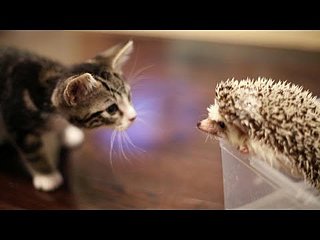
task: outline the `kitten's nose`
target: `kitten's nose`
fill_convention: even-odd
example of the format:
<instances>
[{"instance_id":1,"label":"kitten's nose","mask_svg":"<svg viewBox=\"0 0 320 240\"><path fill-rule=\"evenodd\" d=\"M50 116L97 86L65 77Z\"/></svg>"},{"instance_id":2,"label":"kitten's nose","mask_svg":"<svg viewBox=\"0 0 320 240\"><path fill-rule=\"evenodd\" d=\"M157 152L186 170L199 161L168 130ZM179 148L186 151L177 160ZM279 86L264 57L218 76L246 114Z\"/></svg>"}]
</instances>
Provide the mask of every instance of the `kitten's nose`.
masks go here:
<instances>
[{"instance_id":1,"label":"kitten's nose","mask_svg":"<svg viewBox=\"0 0 320 240\"><path fill-rule=\"evenodd\" d=\"M129 121L132 122L136 119L136 116L135 116L131 118L130 117Z\"/></svg>"},{"instance_id":2,"label":"kitten's nose","mask_svg":"<svg viewBox=\"0 0 320 240\"><path fill-rule=\"evenodd\" d=\"M136 119L137 115L137 113L133 107L130 107L128 111L128 115L126 116L128 116L128 120L131 122L132 122Z\"/></svg>"},{"instance_id":3,"label":"kitten's nose","mask_svg":"<svg viewBox=\"0 0 320 240\"><path fill-rule=\"evenodd\" d=\"M201 122L200 120L197 124L198 129L199 128L201 124Z\"/></svg>"}]
</instances>

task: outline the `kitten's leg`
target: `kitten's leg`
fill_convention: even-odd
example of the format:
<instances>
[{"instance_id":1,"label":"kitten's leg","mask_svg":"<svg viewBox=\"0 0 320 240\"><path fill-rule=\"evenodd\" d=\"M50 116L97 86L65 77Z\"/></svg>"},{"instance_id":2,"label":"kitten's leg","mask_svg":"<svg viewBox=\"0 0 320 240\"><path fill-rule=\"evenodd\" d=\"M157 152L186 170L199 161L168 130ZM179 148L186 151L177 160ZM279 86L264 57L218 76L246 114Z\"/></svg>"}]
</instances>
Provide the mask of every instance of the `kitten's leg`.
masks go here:
<instances>
[{"instance_id":1,"label":"kitten's leg","mask_svg":"<svg viewBox=\"0 0 320 240\"><path fill-rule=\"evenodd\" d=\"M0 145L6 142L6 140L7 140L5 135L3 133L2 129L0 129Z\"/></svg>"},{"instance_id":2,"label":"kitten's leg","mask_svg":"<svg viewBox=\"0 0 320 240\"><path fill-rule=\"evenodd\" d=\"M62 144L67 147L72 148L79 146L83 143L84 139L84 134L82 130L72 125L67 125L67 127L63 130L62 135Z\"/></svg>"},{"instance_id":3,"label":"kitten's leg","mask_svg":"<svg viewBox=\"0 0 320 240\"><path fill-rule=\"evenodd\" d=\"M4 122L2 116L1 112L0 114L0 145L4 143L5 141L6 143L7 138L7 134Z\"/></svg>"},{"instance_id":4,"label":"kitten's leg","mask_svg":"<svg viewBox=\"0 0 320 240\"><path fill-rule=\"evenodd\" d=\"M49 139L50 134L46 133L41 135L31 132L17 135L15 133L15 142L17 146L21 153L22 157L25 162L28 169L33 177L33 184L36 189L46 191L50 191L55 189L61 185L63 181L63 179L56 167L56 159L58 151L57 146L59 145L54 144L54 140L53 136Z\"/></svg>"}]
</instances>

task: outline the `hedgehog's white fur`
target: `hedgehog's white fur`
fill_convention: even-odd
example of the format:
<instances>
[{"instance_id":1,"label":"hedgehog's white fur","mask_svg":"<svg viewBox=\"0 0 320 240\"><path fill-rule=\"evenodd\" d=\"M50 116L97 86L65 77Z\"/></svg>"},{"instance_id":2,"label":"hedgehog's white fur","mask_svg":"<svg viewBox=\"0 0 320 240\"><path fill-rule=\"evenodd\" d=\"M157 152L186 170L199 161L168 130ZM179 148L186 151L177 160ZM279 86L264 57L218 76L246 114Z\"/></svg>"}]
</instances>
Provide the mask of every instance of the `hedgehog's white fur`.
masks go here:
<instances>
[{"instance_id":1,"label":"hedgehog's white fur","mask_svg":"<svg viewBox=\"0 0 320 240\"><path fill-rule=\"evenodd\" d=\"M215 104L208 108L209 114L209 118L213 120L223 120L231 126L239 126L246 134L245 142L236 144L246 144L250 151L258 155L275 166L287 169L294 175L301 174L314 186L320 189L320 104L316 97L306 90L301 87L291 83L262 78L258 78L257 80L249 79L239 81L234 79L220 82L216 87L216 95ZM231 139L232 143L236 141Z\"/></svg>"}]
</instances>

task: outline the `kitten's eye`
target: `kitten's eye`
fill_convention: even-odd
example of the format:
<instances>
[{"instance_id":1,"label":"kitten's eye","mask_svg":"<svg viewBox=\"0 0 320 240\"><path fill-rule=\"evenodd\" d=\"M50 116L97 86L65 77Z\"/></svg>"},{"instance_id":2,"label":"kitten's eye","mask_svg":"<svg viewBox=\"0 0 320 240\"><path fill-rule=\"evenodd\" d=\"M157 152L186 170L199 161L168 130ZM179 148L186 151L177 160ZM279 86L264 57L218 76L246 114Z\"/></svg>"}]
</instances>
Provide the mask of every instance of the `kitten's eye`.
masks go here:
<instances>
[{"instance_id":1,"label":"kitten's eye","mask_svg":"<svg viewBox=\"0 0 320 240\"><path fill-rule=\"evenodd\" d=\"M218 121L218 124L222 130L223 129L226 127L224 122L220 121Z\"/></svg>"},{"instance_id":2,"label":"kitten's eye","mask_svg":"<svg viewBox=\"0 0 320 240\"><path fill-rule=\"evenodd\" d=\"M110 115L111 115L115 114L118 110L118 106L115 104L110 105L106 110Z\"/></svg>"},{"instance_id":3,"label":"kitten's eye","mask_svg":"<svg viewBox=\"0 0 320 240\"><path fill-rule=\"evenodd\" d=\"M121 78L120 74L116 73L114 73L114 76L118 78Z\"/></svg>"},{"instance_id":4,"label":"kitten's eye","mask_svg":"<svg viewBox=\"0 0 320 240\"><path fill-rule=\"evenodd\" d=\"M110 72L105 72L107 71L103 72L101 73L103 74L101 74L103 78L107 80L111 79L112 75Z\"/></svg>"}]
</instances>

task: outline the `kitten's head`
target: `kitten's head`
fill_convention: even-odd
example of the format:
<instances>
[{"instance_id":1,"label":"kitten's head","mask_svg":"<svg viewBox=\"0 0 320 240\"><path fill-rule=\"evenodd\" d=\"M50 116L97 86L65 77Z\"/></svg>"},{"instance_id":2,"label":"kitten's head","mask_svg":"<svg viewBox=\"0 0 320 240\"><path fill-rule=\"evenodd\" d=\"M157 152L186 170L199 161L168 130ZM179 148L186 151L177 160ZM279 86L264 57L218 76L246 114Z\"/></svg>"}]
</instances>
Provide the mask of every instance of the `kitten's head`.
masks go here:
<instances>
[{"instance_id":1,"label":"kitten's head","mask_svg":"<svg viewBox=\"0 0 320 240\"><path fill-rule=\"evenodd\" d=\"M122 67L129 58L129 56L133 49L133 41L126 43L117 45L89 60L84 63L72 66L65 76L61 80L54 91L52 98L53 105L73 124L79 127L88 128L93 128L103 126L111 127L120 130L124 130L128 128L135 119L137 115L131 100L131 92L130 87L122 73Z\"/></svg>"}]
</instances>

